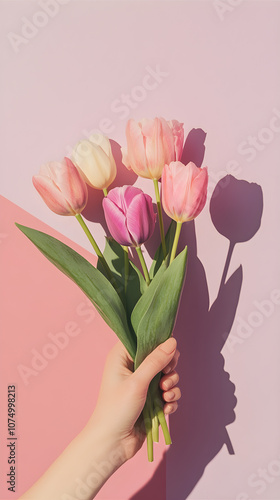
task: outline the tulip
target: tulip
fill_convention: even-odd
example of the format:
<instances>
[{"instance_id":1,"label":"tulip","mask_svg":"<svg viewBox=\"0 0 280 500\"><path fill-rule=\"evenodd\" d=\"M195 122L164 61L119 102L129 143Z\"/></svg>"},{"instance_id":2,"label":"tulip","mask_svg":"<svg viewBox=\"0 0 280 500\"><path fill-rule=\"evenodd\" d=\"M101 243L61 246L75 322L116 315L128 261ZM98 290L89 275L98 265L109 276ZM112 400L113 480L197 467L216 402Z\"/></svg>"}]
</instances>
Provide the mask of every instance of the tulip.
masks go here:
<instances>
[{"instance_id":1,"label":"tulip","mask_svg":"<svg viewBox=\"0 0 280 500\"><path fill-rule=\"evenodd\" d=\"M127 149L122 148L123 162L126 167L133 170L136 174L142 177L159 180L161 176L164 165L176 160L180 160L182 155L184 134L183 125L176 120L167 121L163 118L157 118L153 119L143 119L138 123L134 120L129 120L126 127Z\"/></svg>"},{"instance_id":2,"label":"tulip","mask_svg":"<svg viewBox=\"0 0 280 500\"><path fill-rule=\"evenodd\" d=\"M166 248L163 221L158 182L161 176L165 164L180 160L182 155L184 134L183 125L176 120L167 121L163 118L157 118L153 119L143 119L138 123L134 120L128 120L126 131L127 143L127 150L122 148L123 162L126 167L133 170L136 174L142 177L153 179L158 212L159 224L163 253L166 257Z\"/></svg>"},{"instance_id":3,"label":"tulip","mask_svg":"<svg viewBox=\"0 0 280 500\"><path fill-rule=\"evenodd\" d=\"M80 175L77 169L70 159L66 157L62 162L50 162L40 167L39 175L33 176L32 180L34 186L50 209L57 214L66 216L80 214L87 204L88 192L86 184Z\"/></svg>"},{"instance_id":4,"label":"tulip","mask_svg":"<svg viewBox=\"0 0 280 500\"><path fill-rule=\"evenodd\" d=\"M82 140L77 144L72 153L72 160L79 170L86 183L92 187L101 190L107 190L108 186L114 181L117 172L116 165L112 152L110 142L108 138L102 134L94 134L89 137L89 140Z\"/></svg>"},{"instance_id":5,"label":"tulip","mask_svg":"<svg viewBox=\"0 0 280 500\"><path fill-rule=\"evenodd\" d=\"M124 246L124 251L127 246L135 246L147 284L149 285L150 279L148 271L140 245L149 239L154 230L156 214L153 211L152 198L140 189L132 186L124 186L111 189L107 197L103 198L103 206L105 217L109 231L115 240L120 244Z\"/></svg>"},{"instance_id":6,"label":"tulip","mask_svg":"<svg viewBox=\"0 0 280 500\"><path fill-rule=\"evenodd\" d=\"M170 264L174 260L176 253L179 238L181 229L182 223L193 219L199 215L206 203L208 178L208 173L206 168L198 168L192 161L185 165L178 161L169 164L164 167L162 175L162 201L164 210L166 214L177 222L177 226L170 258Z\"/></svg>"},{"instance_id":7,"label":"tulip","mask_svg":"<svg viewBox=\"0 0 280 500\"><path fill-rule=\"evenodd\" d=\"M117 187L109 191L108 196L103 199L103 207L108 228L113 238L120 244L126 246L133 246L137 247L149 239L154 230L155 224L155 215L153 211L152 198L140 189L132 186L125 186L121 187Z\"/></svg>"},{"instance_id":8,"label":"tulip","mask_svg":"<svg viewBox=\"0 0 280 500\"><path fill-rule=\"evenodd\" d=\"M185 165L180 162L171 162L170 165L165 165L162 176L162 201L164 210L168 216L178 222L182 222L189 221L197 217L202 210L206 202L208 178L207 168L198 168L192 161Z\"/></svg>"},{"instance_id":9,"label":"tulip","mask_svg":"<svg viewBox=\"0 0 280 500\"><path fill-rule=\"evenodd\" d=\"M183 150L184 138L184 133L183 124L179 122L176 120L172 120L167 122L171 129L173 134L174 140L174 144L175 156L174 161L179 161L181 158Z\"/></svg>"}]
</instances>

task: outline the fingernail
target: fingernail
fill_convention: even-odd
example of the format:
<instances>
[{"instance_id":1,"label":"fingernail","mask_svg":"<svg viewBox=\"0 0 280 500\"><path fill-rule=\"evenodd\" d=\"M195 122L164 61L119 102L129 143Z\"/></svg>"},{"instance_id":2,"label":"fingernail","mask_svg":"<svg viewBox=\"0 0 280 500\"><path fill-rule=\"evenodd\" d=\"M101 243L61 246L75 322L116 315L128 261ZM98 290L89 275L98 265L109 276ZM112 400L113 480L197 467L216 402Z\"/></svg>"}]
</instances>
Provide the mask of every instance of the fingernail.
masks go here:
<instances>
[{"instance_id":1,"label":"fingernail","mask_svg":"<svg viewBox=\"0 0 280 500\"><path fill-rule=\"evenodd\" d=\"M172 337L170 338L162 344L161 343L161 348L165 353L170 354L175 351L177 344L177 343L174 337Z\"/></svg>"},{"instance_id":2,"label":"fingernail","mask_svg":"<svg viewBox=\"0 0 280 500\"><path fill-rule=\"evenodd\" d=\"M166 395L168 398L170 400L174 399L175 395L176 394L172 391L168 392Z\"/></svg>"},{"instance_id":3,"label":"fingernail","mask_svg":"<svg viewBox=\"0 0 280 500\"><path fill-rule=\"evenodd\" d=\"M166 374L170 373L171 369L171 367L169 366L165 368L164 367L163 372Z\"/></svg>"},{"instance_id":4,"label":"fingernail","mask_svg":"<svg viewBox=\"0 0 280 500\"><path fill-rule=\"evenodd\" d=\"M173 384L171 380L166 380L164 383L164 388L165 390L169 390L172 386Z\"/></svg>"},{"instance_id":5,"label":"fingernail","mask_svg":"<svg viewBox=\"0 0 280 500\"><path fill-rule=\"evenodd\" d=\"M166 414L172 413L174 408L174 405L172 404L168 404L165 409L164 412Z\"/></svg>"}]
</instances>

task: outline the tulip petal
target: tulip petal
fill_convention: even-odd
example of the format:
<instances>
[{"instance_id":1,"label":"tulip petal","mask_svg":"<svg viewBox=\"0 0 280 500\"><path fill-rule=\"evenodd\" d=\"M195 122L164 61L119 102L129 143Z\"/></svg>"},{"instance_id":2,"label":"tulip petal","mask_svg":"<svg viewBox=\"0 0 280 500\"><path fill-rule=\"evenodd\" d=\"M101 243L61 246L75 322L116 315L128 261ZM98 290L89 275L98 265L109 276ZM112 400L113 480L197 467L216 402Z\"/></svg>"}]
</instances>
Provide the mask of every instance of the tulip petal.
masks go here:
<instances>
[{"instance_id":1,"label":"tulip petal","mask_svg":"<svg viewBox=\"0 0 280 500\"><path fill-rule=\"evenodd\" d=\"M154 230L155 224L155 215L153 209L152 201L151 197L141 192L134 197L129 206L127 213L127 227L133 239L136 243L138 247L139 246L146 241L147 241L152 234Z\"/></svg>"},{"instance_id":2,"label":"tulip petal","mask_svg":"<svg viewBox=\"0 0 280 500\"><path fill-rule=\"evenodd\" d=\"M147 164L145 151L144 146L144 141L141 128L138 123L134 120L130 119L127 124L126 130L127 144L127 148L129 160L130 165L137 175L148 178L151 178L150 174L147 168Z\"/></svg>"},{"instance_id":3,"label":"tulip petal","mask_svg":"<svg viewBox=\"0 0 280 500\"><path fill-rule=\"evenodd\" d=\"M103 199L102 203L104 211L106 222L110 233L113 238L119 243L126 246L131 246L133 243L131 236L127 228L126 221L126 217L122 210L107 196Z\"/></svg>"},{"instance_id":4,"label":"tulip petal","mask_svg":"<svg viewBox=\"0 0 280 500\"><path fill-rule=\"evenodd\" d=\"M207 197L207 193L208 175L207 168L202 168L197 176L193 180L191 190L191 197L189 209L189 215L188 220L191 220L199 215L205 205Z\"/></svg>"},{"instance_id":5,"label":"tulip petal","mask_svg":"<svg viewBox=\"0 0 280 500\"><path fill-rule=\"evenodd\" d=\"M168 123L164 118L160 118L161 123L162 127L163 142L164 156L164 164L168 164L173 161L177 160L175 152L175 141L173 131L170 127Z\"/></svg>"},{"instance_id":6,"label":"tulip petal","mask_svg":"<svg viewBox=\"0 0 280 500\"><path fill-rule=\"evenodd\" d=\"M173 219L179 222L189 221L196 217L202 210L206 202L207 192L208 174L206 168L200 169L192 162L185 165L178 161L169 163L171 165L165 165L162 176L162 197L163 207L166 213Z\"/></svg>"},{"instance_id":7,"label":"tulip petal","mask_svg":"<svg viewBox=\"0 0 280 500\"><path fill-rule=\"evenodd\" d=\"M172 131L174 140L175 160L180 161L182 155L184 142L184 130L183 126L184 124L179 122L176 120L171 120L167 122L170 127Z\"/></svg>"},{"instance_id":8,"label":"tulip petal","mask_svg":"<svg viewBox=\"0 0 280 500\"><path fill-rule=\"evenodd\" d=\"M108 187L112 183L116 176L116 166L115 161L112 155L108 156L101 146L99 146L88 140L83 140L78 143L72 153L72 159L79 170L86 183L97 189L103 189Z\"/></svg>"},{"instance_id":9,"label":"tulip petal","mask_svg":"<svg viewBox=\"0 0 280 500\"><path fill-rule=\"evenodd\" d=\"M171 173L170 167L169 165L165 165L165 166L162 173L161 186L162 204L165 212L169 217L174 219L174 212L172 200L173 200L173 179Z\"/></svg>"},{"instance_id":10,"label":"tulip petal","mask_svg":"<svg viewBox=\"0 0 280 500\"><path fill-rule=\"evenodd\" d=\"M109 138L100 133L96 133L89 136L89 141L93 143L94 145L99 146L100 146L109 158L111 151L111 146Z\"/></svg>"},{"instance_id":11,"label":"tulip petal","mask_svg":"<svg viewBox=\"0 0 280 500\"><path fill-rule=\"evenodd\" d=\"M124 186L110 190L110 191L107 198L108 198L121 210L125 215L131 202L136 195L142 192L140 189L133 186L128 185L124 185Z\"/></svg>"},{"instance_id":12,"label":"tulip petal","mask_svg":"<svg viewBox=\"0 0 280 500\"><path fill-rule=\"evenodd\" d=\"M160 120L156 117L154 120L146 119L141 120L142 128L142 133L144 137L144 143L146 152L147 164L149 170L152 178L159 179L161 175L162 169L164 165L163 152L162 128Z\"/></svg>"},{"instance_id":13,"label":"tulip petal","mask_svg":"<svg viewBox=\"0 0 280 500\"><path fill-rule=\"evenodd\" d=\"M57 187L55 183L49 177L41 175L37 175L32 177L33 184L36 189L48 207L54 212L59 215L75 215L75 213L71 207L65 199L64 195L62 193Z\"/></svg>"},{"instance_id":14,"label":"tulip petal","mask_svg":"<svg viewBox=\"0 0 280 500\"><path fill-rule=\"evenodd\" d=\"M128 154L127 148L123 147L121 147L122 158L122 162L128 170L131 170L132 168L130 164L130 160Z\"/></svg>"},{"instance_id":15,"label":"tulip petal","mask_svg":"<svg viewBox=\"0 0 280 500\"><path fill-rule=\"evenodd\" d=\"M51 210L60 215L73 215L82 211L85 207L88 197L87 187L76 168L69 158L65 158L63 162L50 162L41 166L39 175L33 177L33 184L45 202Z\"/></svg>"},{"instance_id":16,"label":"tulip petal","mask_svg":"<svg viewBox=\"0 0 280 500\"><path fill-rule=\"evenodd\" d=\"M186 165L185 165L180 162L173 162L172 165L173 187L174 192L173 201L173 209L177 216L178 220L188 218L188 211L190 210L191 190L192 182L193 178L196 174L196 170L197 168L194 163L190 162Z\"/></svg>"},{"instance_id":17,"label":"tulip petal","mask_svg":"<svg viewBox=\"0 0 280 500\"><path fill-rule=\"evenodd\" d=\"M85 207L87 203L88 197L88 191L87 186L85 182L82 178L78 170L69 158L65 157L64 160L65 170L61 169L61 182L60 186L63 186L63 193L70 206L74 209L75 213L80 213Z\"/></svg>"}]
</instances>

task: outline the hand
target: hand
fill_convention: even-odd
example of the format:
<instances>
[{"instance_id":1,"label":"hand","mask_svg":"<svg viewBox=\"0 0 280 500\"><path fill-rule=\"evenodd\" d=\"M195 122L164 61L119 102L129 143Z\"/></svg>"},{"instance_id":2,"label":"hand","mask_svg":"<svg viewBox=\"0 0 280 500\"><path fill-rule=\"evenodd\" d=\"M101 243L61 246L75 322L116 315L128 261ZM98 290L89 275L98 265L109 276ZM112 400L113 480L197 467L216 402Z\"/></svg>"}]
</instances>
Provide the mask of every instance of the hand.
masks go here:
<instances>
[{"instance_id":1,"label":"hand","mask_svg":"<svg viewBox=\"0 0 280 500\"><path fill-rule=\"evenodd\" d=\"M139 417L145 404L147 391L150 383L156 374L162 371L164 374L160 382L160 386L163 391L164 407L165 413L169 414L177 410L177 401L180 397L180 390L176 385L179 379L178 374L174 370L178 361L179 353L176 349L176 342L175 338L171 338L159 346L147 357L135 372L133 372L133 361L122 344L118 342L108 355L105 367L100 391L96 407L88 423L57 459L30 489L19 498L30 500L61 500L61 498L81 498L81 487L84 500L92 500L105 482L124 462L133 456L141 447L145 439L144 427L141 423Z\"/></svg>"},{"instance_id":2,"label":"hand","mask_svg":"<svg viewBox=\"0 0 280 500\"><path fill-rule=\"evenodd\" d=\"M160 381L160 387L163 391L162 395L164 402L164 413L170 414L177 410L178 405L177 401L181 396L180 389L176 386L180 378L175 370L179 356L179 352L176 348L176 340L172 337L156 348L143 362L134 373L133 370L133 361L121 342L117 343L110 352L107 358L97 404L93 414L88 424L89 428L102 429L103 433L116 449L120 450L124 461L134 456L141 447L145 439L145 431L143 421L139 419L146 400L147 391L150 383L156 374L162 371L164 374Z\"/></svg>"}]
</instances>

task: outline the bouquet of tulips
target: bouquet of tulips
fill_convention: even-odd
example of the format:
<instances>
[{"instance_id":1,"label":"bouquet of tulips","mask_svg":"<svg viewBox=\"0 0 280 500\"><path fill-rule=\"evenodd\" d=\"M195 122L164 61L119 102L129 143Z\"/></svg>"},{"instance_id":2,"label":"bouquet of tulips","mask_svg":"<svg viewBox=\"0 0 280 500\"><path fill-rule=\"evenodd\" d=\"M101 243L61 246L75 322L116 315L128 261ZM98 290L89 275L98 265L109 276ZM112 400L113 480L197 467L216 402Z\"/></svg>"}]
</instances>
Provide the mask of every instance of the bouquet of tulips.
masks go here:
<instances>
[{"instance_id":1,"label":"bouquet of tulips","mask_svg":"<svg viewBox=\"0 0 280 500\"><path fill-rule=\"evenodd\" d=\"M98 258L96 268L79 254L58 240L42 232L17 224L19 228L56 267L76 283L88 297L107 324L111 327L124 345L134 361L135 370L152 350L171 336L173 330L186 271L187 247L176 257L177 247L182 223L194 219L205 206L208 179L207 168L198 168L192 161L186 165L180 162L184 138L183 125L175 120L167 121L161 117L153 120L144 119L138 123L129 119L126 130L127 149L122 149L123 164L139 176L151 179L154 184L161 243L148 270L141 247L152 235L157 224L151 197L135 186L116 187L107 191L116 176L116 166L109 139L101 134L92 135L89 139L80 141L73 150L72 159L66 158L61 162L50 162L42 166L38 175L33 177L33 184L49 208L58 215L75 216L91 243ZM160 373L150 384L143 415L147 437L148 460L153 461L153 443L159 440L159 427L161 425L166 444L171 441L163 410L163 404L159 388ZM104 192L103 205L106 221L111 237L107 238L103 254L81 215L87 203L88 197L87 185ZM172 220L166 235L163 227L162 204L166 213ZM136 266L131 257L131 246L136 249L141 267ZM161 177L162 205L160 197L158 181Z\"/></svg>"}]
</instances>

